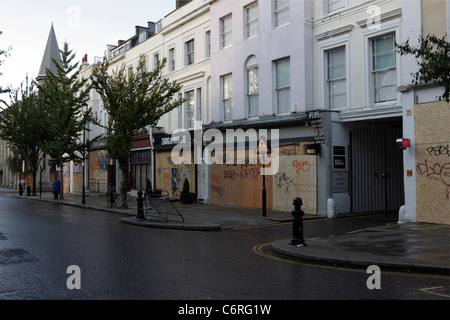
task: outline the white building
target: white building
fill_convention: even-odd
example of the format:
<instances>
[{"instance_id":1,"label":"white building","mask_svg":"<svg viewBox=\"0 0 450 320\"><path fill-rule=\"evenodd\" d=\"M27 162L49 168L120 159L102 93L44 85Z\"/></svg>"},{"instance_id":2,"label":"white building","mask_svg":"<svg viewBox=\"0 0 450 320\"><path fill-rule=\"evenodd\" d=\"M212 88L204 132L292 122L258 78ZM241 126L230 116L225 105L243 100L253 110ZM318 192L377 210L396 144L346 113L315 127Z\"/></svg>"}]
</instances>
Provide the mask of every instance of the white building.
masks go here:
<instances>
[{"instance_id":1,"label":"white building","mask_svg":"<svg viewBox=\"0 0 450 320\"><path fill-rule=\"evenodd\" d=\"M316 186L328 178L324 174L328 161L327 150L323 147L321 156L307 155L304 149L306 145L322 142L326 144L325 137L315 133L315 127L311 124L306 112L313 109L313 85L312 17L312 1L289 1L285 0L263 1L228 1L221 0L211 3L211 66L212 70L211 111L211 123L204 128L220 130L225 138L227 132L245 129L249 138L244 148L230 141L225 142L235 153L235 165L220 163L212 164L210 168L210 202L214 204L259 208L263 208L263 185L266 185L266 206L268 210L292 211L292 200L297 196L301 196L304 204L303 211L313 214L326 214L326 202L329 192L324 188L319 190ZM252 143L261 136L264 130L271 130L265 137L280 155L279 170L272 175L263 178L260 174L260 164L251 164L249 159L254 150ZM245 164L238 164L239 153L245 151ZM278 130L279 138L275 138L273 130ZM258 136L251 135L252 130L257 130Z\"/></svg>"},{"instance_id":2,"label":"white building","mask_svg":"<svg viewBox=\"0 0 450 320\"><path fill-rule=\"evenodd\" d=\"M193 131L195 122L201 129L201 123L209 123L210 79L210 46L209 1L199 0L177 1L177 8L162 19L155 23L150 21L146 27L136 26L134 36L125 41L119 40L117 46L108 45L106 55L111 64L111 70L125 65L127 70L136 69L140 55L145 55L147 60L147 68L151 70L160 59L167 58L167 63L162 76L183 85L178 97L184 98L188 101L175 110L163 116L154 128L148 128L146 133L136 138L130 159L131 171L131 180L130 191L135 192L145 189L147 179L152 183L152 187L169 191L171 197L178 198L185 177L189 179L191 186L191 192L197 190L199 199L203 198L202 189L196 187L207 185L206 181L197 184L197 169L194 164L177 166L170 162L170 154L173 144L167 141L174 130L180 128ZM119 184L120 176L114 177L113 171L114 167L108 159L101 141L95 146L98 150L92 150L90 158L90 172L92 188L97 184ZM102 123L107 124L108 116L97 93L92 93L91 99L88 103L93 106L94 113ZM91 137L105 129L93 128ZM90 67L86 66L84 73L88 76Z\"/></svg>"},{"instance_id":3,"label":"white building","mask_svg":"<svg viewBox=\"0 0 450 320\"><path fill-rule=\"evenodd\" d=\"M395 140L402 135L402 103L401 94L395 90L402 82L402 57L396 53L394 42L400 43L402 39L402 0L390 0L368 1L327 0L314 2L314 18L312 22L314 38L314 107L331 114L331 120L326 126L332 137L328 146L332 157L331 168L331 200L337 213L392 212L396 212L404 202L403 185L402 154L395 144Z\"/></svg>"}]
</instances>

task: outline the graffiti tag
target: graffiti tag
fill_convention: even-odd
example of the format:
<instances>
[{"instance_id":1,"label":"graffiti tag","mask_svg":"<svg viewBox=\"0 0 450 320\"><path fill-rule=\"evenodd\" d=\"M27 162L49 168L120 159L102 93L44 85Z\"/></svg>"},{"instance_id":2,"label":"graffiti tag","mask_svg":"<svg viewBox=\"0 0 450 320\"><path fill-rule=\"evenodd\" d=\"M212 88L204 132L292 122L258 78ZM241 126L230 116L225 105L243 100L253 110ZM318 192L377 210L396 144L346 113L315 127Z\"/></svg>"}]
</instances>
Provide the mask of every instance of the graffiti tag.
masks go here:
<instances>
[{"instance_id":1,"label":"graffiti tag","mask_svg":"<svg viewBox=\"0 0 450 320\"><path fill-rule=\"evenodd\" d=\"M425 161L417 164L416 169L418 176L424 176L429 179L434 181L441 182L446 188L446 195L447 199L450 199L450 162L444 164L436 163L432 164L428 164L427 160L423 160Z\"/></svg>"}]
</instances>

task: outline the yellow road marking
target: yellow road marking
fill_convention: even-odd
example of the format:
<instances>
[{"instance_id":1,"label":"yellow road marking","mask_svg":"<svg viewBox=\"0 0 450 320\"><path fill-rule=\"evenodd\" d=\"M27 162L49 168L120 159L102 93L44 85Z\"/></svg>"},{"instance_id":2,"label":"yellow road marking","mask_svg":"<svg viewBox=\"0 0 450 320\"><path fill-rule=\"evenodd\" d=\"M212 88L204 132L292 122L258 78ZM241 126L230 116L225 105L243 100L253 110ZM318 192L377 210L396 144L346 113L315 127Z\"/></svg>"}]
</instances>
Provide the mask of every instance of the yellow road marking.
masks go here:
<instances>
[{"instance_id":1,"label":"yellow road marking","mask_svg":"<svg viewBox=\"0 0 450 320\"><path fill-rule=\"evenodd\" d=\"M253 252L260 256L274 260L286 263L294 264L302 266L317 268L345 271L351 272L368 273L363 269L347 268L332 266L309 263L277 257L263 251L263 247L264 248L272 244L270 243L264 243L255 246L252 248ZM450 277L442 275L419 274L417 273L409 273L390 271L384 271L383 274L402 276L411 277L411 276L418 277L426 278L443 279L450 279Z\"/></svg>"}]
</instances>

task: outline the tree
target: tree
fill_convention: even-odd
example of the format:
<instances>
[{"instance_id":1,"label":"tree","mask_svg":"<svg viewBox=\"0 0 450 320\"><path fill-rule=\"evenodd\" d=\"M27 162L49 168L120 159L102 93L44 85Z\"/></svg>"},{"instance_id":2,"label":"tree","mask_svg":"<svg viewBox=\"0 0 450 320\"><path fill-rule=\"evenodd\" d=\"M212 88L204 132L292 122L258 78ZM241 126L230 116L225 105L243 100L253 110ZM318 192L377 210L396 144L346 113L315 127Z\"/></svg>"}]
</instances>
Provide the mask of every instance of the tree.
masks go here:
<instances>
[{"instance_id":1,"label":"tree","mask_svg":"<svg viewBox=\"0 0 450 320\"><path fill-rule=\"evenodd\" d=\"M88 143L83 143L80 137L87 121L93 121L92 117L91 110L84 110L88 99L90 87L87 85L88 79L80 78L79 73L78 63L71 64L75 56L71 51L66 41L63 50L60 50L61 56L61 64L54 60L53 61L57 69L57 74L53 74L50 70L46 70L46 78L43 84L39 86L39 96L42 109L41 121L45 124L48 135L47 139L43 145L43 149L51 158L49 165L59 165L61 169L60 174L61 187L60 198L63 199L63 163L69 161L79 162L83 159Z\"/></svg>"},{"instance_id":2,"label":"tree","mask_svg":"<svg viewBox=\"0 0 450 320\"><path fill-rule=\"evenodd\" d=\"M159 62L155 69L151 71L146 70L146 58L141 54L136 71L127 70L125 65L110 72L110 63L106 58L100 63L94 66L91 76L92 86L102 97L104 107L109 115L107 130L107 151L110 156L118 161L119 166L122 176L120 191L124 198L123 208L127 208L127 192L129 181L129 155L132 148L132 139L135 132L149 125L154 126L162 116L182 103L182 99L174 100L173 96L182 88L176 81L171 82L167 79L162 77L162 71L166 63L166 58Z\"/></svg>"},{"instance_id":3,"label":"tree","mask_svg":"<svg viewBox=\"0 0 450 320\"><path fill-rule=\"evenodd\" d=\"M26 161L27 168L32 175L33 179L32 192L36 196L36 177L40 162L43 154L42 149L42 141L45 139L46 131L41 120L42 115L39 107L36 87L34 81L29 85L27 76L25 87L21 86L20 89L14 90L10 92L11 104L0 114L0 138L8 143L8 146L13 150L15 154L20 154L22 159ZM21 170L20 167L15 169Z\"/></svg>"},{"instance_id":4,"label":"tree","mask_svg":"<svg viewBox=\"0 0 450 320\"><path fill-rule=\"evenodd\" d=\"M444 99L448 102L450 101L450 43L446 40L447 35L440 39L434 35L428 34L425 38L421 37L419 39L419 45L416 47L410 46L408 39L403 45L396 44L397 52L402 55L411 54L415 56L419 70L415 73L413 73L413 83L416 85L422 83L435 83L444 88L443 94L439 98L439 100Z\"/></svg>"}]
</instances>

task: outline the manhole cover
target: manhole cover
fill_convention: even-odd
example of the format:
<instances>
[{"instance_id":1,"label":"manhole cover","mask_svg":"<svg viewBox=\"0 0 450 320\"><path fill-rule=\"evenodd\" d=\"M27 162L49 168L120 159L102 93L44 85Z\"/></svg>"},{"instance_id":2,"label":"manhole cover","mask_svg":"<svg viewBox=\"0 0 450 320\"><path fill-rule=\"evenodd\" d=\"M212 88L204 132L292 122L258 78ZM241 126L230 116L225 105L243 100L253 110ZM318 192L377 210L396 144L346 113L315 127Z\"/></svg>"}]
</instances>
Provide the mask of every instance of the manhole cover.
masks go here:
<instances>
[{"instance_id":1,"label":"manhole cover","mask_svg":"<svg viewBox=\"0 0 450 320\"><path fill-rule=\"evenodd\" d=\"M1 249L0 252L0 266L12 264L21 264L19 263L38 261L39 259L25 250L18 248L20 249Z\"/></svg>"}]
</instances>

